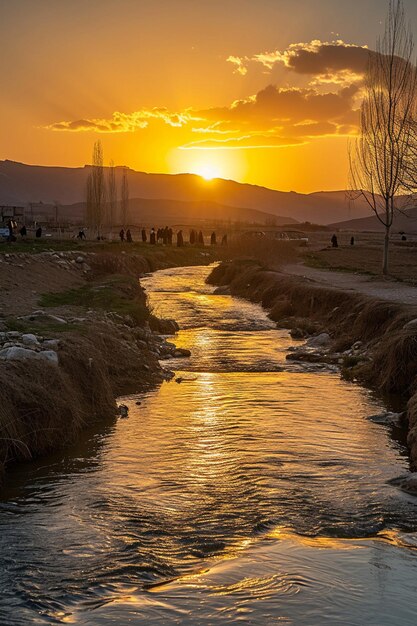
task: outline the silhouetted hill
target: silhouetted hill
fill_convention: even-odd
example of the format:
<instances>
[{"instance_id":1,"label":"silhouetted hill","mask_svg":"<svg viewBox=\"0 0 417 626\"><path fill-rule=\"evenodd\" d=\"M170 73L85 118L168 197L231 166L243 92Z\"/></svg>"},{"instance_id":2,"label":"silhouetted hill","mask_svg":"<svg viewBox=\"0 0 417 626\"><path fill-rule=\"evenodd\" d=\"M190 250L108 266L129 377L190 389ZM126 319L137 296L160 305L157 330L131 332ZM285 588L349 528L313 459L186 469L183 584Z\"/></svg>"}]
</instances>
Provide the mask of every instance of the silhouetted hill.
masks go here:
<instances>
[{"instance_id":1,"label":"silhouetted hill","mask_svg":"<svg viewBox=\"0 0 417 626\"><path fill-rule=\"evenodd\" d=\"M342 222L339 222L329 225L337 229L352 231L360 231L383 232L384 228L373 212L369 217L359 219L355 219ZM417 233L417 207L414 207L395 214L392 228L392 232L404 231L406 233Z\"/></svg>"},{"instance_id":2,"label":"silhouetted hill","mask_svg":"<svg viewBox=\"0 0 417 626\"><path fill-rule=\"evenodd\" d=\"M370 210L362 199L351 204L343 191L302 194L294 192L282 192L254 185L239 183L231 180L217 179L207 181L196 175L190 174L149 174L128 169L128 177L130 196L134 198L157 199L165 198L170 200L190 202L210 202L226 206L258 210L285 218L285 223L290 223L291 219L325 224L368 215ZM27 165L6 160L0 162L0 203L24 204L42 201L46 203L57 201L62 205L72 204L84 201L86 181L90 166L79 168L51 167ZM120 183L123 168L116 168L116 177Z\"/></svg>"},{"instance_id":3,"label":"silhouetted hill","mask_svg":"<svg viewBox=\"0 0 417 626\"><path fill-rule=\"evenodd\" d=\"M200 201L194 202L160 199L130 198L129 203L129 223L159 226L178 224L191 224L196 226L200 223L207 222L241 222L261 224L265 224L274 219L277 226L287 222L287 218L279 218L267 213L251 209L222 205L214 202ZM85 202L62 206L59 210L61 220L81 220L85 214ZM52 216L53 206L50 210Z\"/></svg>"}]
</instances>

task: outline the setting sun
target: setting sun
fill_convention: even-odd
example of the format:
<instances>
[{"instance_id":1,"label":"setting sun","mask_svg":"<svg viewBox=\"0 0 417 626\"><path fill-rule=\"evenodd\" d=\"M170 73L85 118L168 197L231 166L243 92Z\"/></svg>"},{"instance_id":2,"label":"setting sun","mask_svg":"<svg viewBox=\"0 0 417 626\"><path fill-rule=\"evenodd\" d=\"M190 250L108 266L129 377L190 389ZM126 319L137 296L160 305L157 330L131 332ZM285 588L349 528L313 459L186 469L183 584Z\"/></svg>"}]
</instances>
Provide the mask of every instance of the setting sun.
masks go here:
<instances>
[{"instance_id":1,"label":"setting sun","mask_svg":"<svg viewBox=\"0 0 417 626\"><path fill-rule=\"evenodd\" d=\"M205 164L196 168L195 173L199 175L203 178L207 180L211 180L214 178L222 177L221 176L220 168L215 165Z\"/></svg>"}]
</instances>

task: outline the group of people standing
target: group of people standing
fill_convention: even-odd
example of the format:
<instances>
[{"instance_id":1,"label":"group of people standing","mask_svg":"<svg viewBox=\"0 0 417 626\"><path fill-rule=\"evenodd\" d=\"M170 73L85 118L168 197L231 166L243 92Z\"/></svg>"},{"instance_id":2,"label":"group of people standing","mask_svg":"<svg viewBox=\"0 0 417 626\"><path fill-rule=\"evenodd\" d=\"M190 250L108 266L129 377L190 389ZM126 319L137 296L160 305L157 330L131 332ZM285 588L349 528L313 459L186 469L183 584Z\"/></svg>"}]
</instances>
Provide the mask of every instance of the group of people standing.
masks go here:
<instances>
[{"instance_id":1,"label":"group of people standing","mask_svg":"<svg viewBox=\"0 0 417 626\"><path fill-rule=\"evenodd\" d=\"M149 242L151 245L155 245L161 242L164 245L173 245L174 234L173 229L166 226L165 228L151 229L149 233ZM189 234L189 241L190 245L196 245L205 246L205 241L203 232L192 229ZM133 242L132 235L130 229L125 230L122 228L119 233L120 241L123 242L125 241L129 243ZM185 241L183 231L179 230L176 234L176 243L178 247L184 246ZM142 228L141 233L141 239L143 243L148 243L148 234L145 228ZM217 245L217 237L215 232L213 231L210 237L210 245ZM227 234L222 236L221 245L227 245Z\"/></svg>"},{"instance_id":2,"label":"group of people standing","mask_svg":"<svg viewBox=\"0 0 417 626\"><path fill-rule=\"evenodd\" d=\"M15 233L18 228L18 223L14 219L10 218L7 222L6 226L7 226L9 232L7 240L10 242L16 241L16 237ZM27 236L27 229L25 224L23 224L18 231L20 235L22 240L25 240ZM39 224L35 231L36 238L40 238L42 235L42 228Z\"/></svg>"},{"instance_id":3,"label":"group of people standing","mask_svg":"<svg viewBox=\"0 0 417 626\"><path fill-rule=\"evenodd\" d=\"M124 242L125 240L129 243L132 243L133 241L131 232L129 228L125 231L123 227L120 231L119 235L121 242Z\"/></svg>"},{"instance_id":4,"label":"group of people standing","mask_svg":"<svg viewBox=\"0 0 417 626\"><path fill-rule=\"evenodd\" d=\"M330 240L333 248L337 248L339 245L338 239L336 234L333 234ZM353 246L354 246L355 242L355 240L354 236L351 236L350 241L350 245Z\"/></svg>"}]
</instances>

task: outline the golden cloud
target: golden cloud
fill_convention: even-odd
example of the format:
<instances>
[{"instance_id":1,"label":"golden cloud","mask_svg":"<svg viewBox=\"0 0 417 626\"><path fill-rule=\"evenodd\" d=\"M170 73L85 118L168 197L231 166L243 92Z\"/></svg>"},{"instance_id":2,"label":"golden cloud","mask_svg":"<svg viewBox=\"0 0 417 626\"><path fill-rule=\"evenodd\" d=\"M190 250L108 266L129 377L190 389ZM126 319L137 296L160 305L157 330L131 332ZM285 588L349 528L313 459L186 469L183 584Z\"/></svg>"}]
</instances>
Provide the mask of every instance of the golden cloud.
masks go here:
<instances>
[{"instance_id":1,"label":"golden cloud","mask_svg":"<svg viewBox=\"0 0 417 626\"><path fill-rule=\"evenodd\" d=\"M319 40L314 40L306 43L293 43L284 51L277 50L259 53L249 57L229 56L227 60L235 65L235 70L244 76L248 72L248 66L252 63L257 63L271 71L276 64L283 64L286 68L299 74L315 76L313 84L348 84L352 82L359 82L363 77L369 58L369 54L375 54L365 46L352 45L340 40L329 42L323 42Z\"/></svg>"},{"instance_id":2,"label":"golden cloud","mask_svg":"<svg viewBox=\"0 0 417 626\"><path fill-rule=\"evenodd\" d=\"M302 138L292 137L285 137L274 135L252 133L240 137L236 137L221 139L210 139L193 142L180 146L180 149L186 150L193 149L203 149L207 150L214 149L236 149L271 148L280 148L303 144L305 142Z\"/></svg>"},{"instance_id":3,"label":"golden cloud","mask_svg":"<svg viewBox=\"0 0 417 626\"><path fill-rule=\"evenodd\" d=\"M173 142L183 149L214 149L260 148L281 147L305 143L319 137L339 136L357 133L359 117L357 100L360 93L360 87L354 84L347 87L342 87L337 90L324 93L313 87L303 88L283 88L273 85L269 85L257 93L244 99L237 100L224 107L215 107L199 110L189 108L179 112L173 112L165 108L142 109L132 113L115 112L109 119L83 119L53 123L45 128L52 130L77 132L86 131L104 133L123 133L139 131L159 122L171 128ZM197 134L205 135L199 139L195 138Z\"/></svg>"},{"instance_id":4,"label":"golden cloud","mask_svg":"<svg viewBox=\"0 0 417 626\"><path fill-rule=\"evenodd\" d=\"M148 127L150 120L160 120L169 126L179 128L187 124L191 121L198 121L198 118L191 115L189 111L185 111L181 113L171 112L164 108L153 108L148 110L144 109L131 113L114 112L110 119L104 119L96 118L71 121L63 121L51 124L45 127L47 130L64 131L90 131L101 133L122 133L133 132Z\"/></svg>"}]
</instances>

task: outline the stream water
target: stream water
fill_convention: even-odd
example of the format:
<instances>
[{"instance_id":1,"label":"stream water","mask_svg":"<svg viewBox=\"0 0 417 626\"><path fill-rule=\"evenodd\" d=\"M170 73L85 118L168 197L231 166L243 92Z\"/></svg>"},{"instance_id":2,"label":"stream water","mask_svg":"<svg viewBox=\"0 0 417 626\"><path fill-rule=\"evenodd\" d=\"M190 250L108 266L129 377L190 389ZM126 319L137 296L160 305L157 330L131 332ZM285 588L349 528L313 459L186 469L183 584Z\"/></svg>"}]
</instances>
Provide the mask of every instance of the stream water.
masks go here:
<instances>
[{"instance_id":1,"label":"stream water","mask_svg":"<svg viewBox=\"0 0 417 626\"><path fill-rule=\"evenodd\" d=\"M130 407L129 417L86 433L82 441L64 452L10 471L0 504L0 624L13 626L65 623L100 626L134 624L173 624L196 625L235 624L318 626L415 626L417 616L417 501L386 482L408 470L407 452L389 429L366 419L385 410L381 401L359 386L341 380L336 372L285 362L286 351L293 343L286 331L277 330L259 306L229 296L217 295L204 282L210 268L195 267L160 271L143 281L157 315L176 318L181 327L175 344L192 350L192 358L167 363L176 369L176 378L152 392L120 399Z\"/></svg>"}]
</instances>

